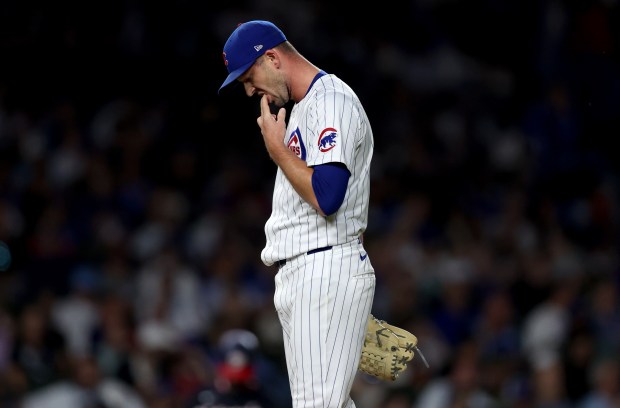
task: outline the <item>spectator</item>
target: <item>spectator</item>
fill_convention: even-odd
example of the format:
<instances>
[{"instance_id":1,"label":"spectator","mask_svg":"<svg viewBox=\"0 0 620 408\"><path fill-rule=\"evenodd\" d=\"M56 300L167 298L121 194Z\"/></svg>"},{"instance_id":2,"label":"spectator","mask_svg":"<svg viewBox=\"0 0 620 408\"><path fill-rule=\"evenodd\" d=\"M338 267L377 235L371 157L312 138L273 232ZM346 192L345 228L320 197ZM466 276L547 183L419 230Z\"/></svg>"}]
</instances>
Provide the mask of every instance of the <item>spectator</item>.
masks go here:
<instances>
[{"instance_id":1,"label":"spectator","mask_svg":"<svg viewBox=\"0 0 620 408\"><path fill-rule=\"evenodd\" d=\"M580 401L577 408L610 408L619 406L620 402L620 367L617 358L602 358L592 364L590 375L590 382L594 388Z\"/></svg>"},{"instance_id":2,"label":"spectator","mask_svg":"<svg viewBox=\"0 0 620 408\"><path fill-rule=\"evenodd\" d=\"M82 265L75 268L70 275L70 291L68 295L56 301L51 311L51 319L54 326L62 335L66 341L67 353L71 356L83 356L90 355L92 351L91 341L100 319L98 311L98 294L101 278L99 272L89 265Z\"/></svg>"},{"instance_id":3,"label":"spectator","mask_svg":"<svg viewBox=\"0 0 620 408\"><path fill-rule=\"evenodd\" d=\"M66 370L66 343L64 337L51 325L49 314L40 304L35 303L26 305L20 314L17 322L16 333L12 353L12 362L17 365L17 370L23 370L29 389L36 389L48 385L64 375Z\"/></svg>"},{"instance_id":4,"label":"spectator","mask_svg":"<svg viewBox=\"0 0 620 408\"><path fill-rule=\"evenodd\" d=\"M264 408L276 406L285 406L290 403L290 395L287 382L282 375L277 372L261 354L260 345L256 336L248 331L237 329L225 331L220 337L215 357L215 371L212 386L198 392L186 407L190 408L197 405L230 407L239 406L250 406L258 408Z\"/></svg>"},{"instance_id":5,"label":"spectator","mask_svg":"<svg viewBox=\"0 0 620 408\"><path fill-rule=\"evenodd\" d=\"M422 389L415 402L414 406L418 407L433 408L467 406L482 408L489 408L495 406L496 403L489 393L482 388L480 382L480 378L478 369L479 365L479 356L474 343L470 343L461 347L455 357L447 375L433 380Z\"/></svg>"},{"instance_id":6,"label":"spectator","mask_svg":"<svg viewBox=\"0 0 620 408\"><path fill-rule=\"evenodd\" d=\"M121 406L125 408L147 408L139 395L127 385L115 379L102 376L94 359L90 357L74 357L71 362L71 376L69 381L59 381L26 395L23 400L23 408L54 408L58 407L73 408L95 407L100 408L111 408Z\"/></svg>"},{"instance_id":7,"label":"spectator","mask_svg":"<svg viewBox=\"0 0 620 408\"><path fill-rule=\"evenodd\" d=\"M553 291L547 300L536 307L525 317L522 330L522 342L524 355L529 363L535 369L558 365L560 358L561 350L564 346L569 332L571 308L577 294L576 289L571 282L560 281L553 287Z\"/></svg>"}]
</instances>

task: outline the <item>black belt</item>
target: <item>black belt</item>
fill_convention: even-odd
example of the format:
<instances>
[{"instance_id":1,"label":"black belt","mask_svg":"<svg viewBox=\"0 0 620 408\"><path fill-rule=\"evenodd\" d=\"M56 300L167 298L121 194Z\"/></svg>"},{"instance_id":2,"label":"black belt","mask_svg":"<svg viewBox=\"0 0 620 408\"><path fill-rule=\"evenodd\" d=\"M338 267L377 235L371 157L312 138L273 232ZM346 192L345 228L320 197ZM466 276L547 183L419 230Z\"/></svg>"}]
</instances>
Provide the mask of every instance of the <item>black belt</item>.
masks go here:
<instances>
[{"instance_id":1,"label":"black belt","mask_svg":"<svg viewBox=\"0 0 620 408\"><path fill-rule=\"evenodd\" d=\"M308 255L320 252L326 251L332 249L332 246L327 246L325 247L318 248L308 251L306 254ZM282 260L279 260L274 263L279 267L277 268L279 268L283 267L287 262L286 258Z\"/></svg>"}]
</instances>

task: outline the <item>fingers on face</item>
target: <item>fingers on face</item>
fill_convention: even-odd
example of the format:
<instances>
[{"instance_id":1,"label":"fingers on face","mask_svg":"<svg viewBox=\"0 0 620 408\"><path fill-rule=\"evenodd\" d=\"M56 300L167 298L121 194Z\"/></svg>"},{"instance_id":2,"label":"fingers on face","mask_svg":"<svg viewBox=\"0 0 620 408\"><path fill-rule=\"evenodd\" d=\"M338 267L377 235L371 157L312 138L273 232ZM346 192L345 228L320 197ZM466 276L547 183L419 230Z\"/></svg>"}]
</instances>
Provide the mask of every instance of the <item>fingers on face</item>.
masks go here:
<instances>
[{"instance_id":1,"label":"fingers on face","mask_svg":"<svg viewBox=\"0 0 620 408\"><path fill-rule=\"evenodd\" d=\"M261 114L263 115L268 114L270 113L269 106L268 107L269 102L266 94L261 97Z\"/></svg>"}]
</instances>

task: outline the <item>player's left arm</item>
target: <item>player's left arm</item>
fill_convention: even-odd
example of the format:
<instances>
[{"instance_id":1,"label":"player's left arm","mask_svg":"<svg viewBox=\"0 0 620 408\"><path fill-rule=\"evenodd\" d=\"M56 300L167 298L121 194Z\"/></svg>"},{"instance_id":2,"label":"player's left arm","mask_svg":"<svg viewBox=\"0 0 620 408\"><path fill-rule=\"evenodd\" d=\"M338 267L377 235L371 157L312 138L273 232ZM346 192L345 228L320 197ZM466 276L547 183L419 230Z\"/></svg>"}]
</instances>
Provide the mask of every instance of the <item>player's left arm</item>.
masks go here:
<instances>
[{"instance_id":1,"label":"player's left arm","mask_svg":"<svg viewBox=\"0 0 620 408\"><path fill-rule=\"evenodd\" d=\"M337 162L328 162L330 163L320 164L315 166L312 176L312 186L318 202L324 214L328 216L337 212L344 200L346 193L349 180L351 174L347 167L343 163Z\"/></svg>"},{"instance_id":2,"label":"player's left arm","mask_svg":"<svg viewBox=\"0 0 620 408\"><path fill-rule=\"evenodd\" d=\"M260 104L261 110L261 114L257 119L258 126L260 127L267 150L271 158L281 169L293 187L299 195L322 215L326 215L321 208L314 190L312 181L314 169L307 166L306 162L297 157L295 154L284 145L283 141L286 130L286 124L285 122L286 112L285 108L280 108L277 115L273 115L269 108L269 102L267 96L262 96Z\"/></svg>"}]
</instances>

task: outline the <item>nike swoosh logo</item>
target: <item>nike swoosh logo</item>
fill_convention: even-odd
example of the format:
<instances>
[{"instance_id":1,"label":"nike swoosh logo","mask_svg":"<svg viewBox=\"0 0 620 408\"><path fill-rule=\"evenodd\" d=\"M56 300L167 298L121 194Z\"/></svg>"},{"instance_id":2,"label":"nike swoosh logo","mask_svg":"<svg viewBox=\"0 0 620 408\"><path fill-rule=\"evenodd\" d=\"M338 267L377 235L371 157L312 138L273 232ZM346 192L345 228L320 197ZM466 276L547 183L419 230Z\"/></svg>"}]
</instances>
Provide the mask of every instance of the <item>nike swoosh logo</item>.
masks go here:
<instances>
[{"instance_id":1,"label":"nike swoosh logo","mask_svg":"<svg viewBox=\"0 0 620 408\"><path fill-rule=\"evenodd\" d=\"M363 261L367 258L368 254L367 253L363 255L360 254L360 260Z\"/></svg>"}]
</instances>

